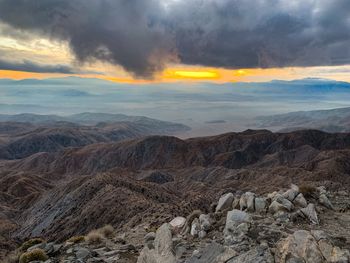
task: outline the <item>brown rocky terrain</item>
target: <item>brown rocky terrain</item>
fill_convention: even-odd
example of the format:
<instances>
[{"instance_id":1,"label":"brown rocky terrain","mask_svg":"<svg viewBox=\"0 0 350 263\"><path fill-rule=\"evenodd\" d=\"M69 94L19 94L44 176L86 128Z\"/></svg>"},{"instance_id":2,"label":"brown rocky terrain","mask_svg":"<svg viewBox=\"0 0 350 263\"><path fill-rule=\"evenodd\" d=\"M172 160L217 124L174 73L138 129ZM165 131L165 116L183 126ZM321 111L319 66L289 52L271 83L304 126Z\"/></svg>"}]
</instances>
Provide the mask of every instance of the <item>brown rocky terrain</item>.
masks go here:
<instances>
[{"instance_id":1,"label":"brown rocky terrain","mask_svg":"<svg viewBox=\"0 0 350 263\"><path fill-rule=\"evenodd\" d=\"M199 208L205 213L211 212L211 205L223 194L229 192L240 194L248 190L260 195L286 188L292 183L316 186L325 185L331 192L345 190L350 186L349 168L350 142L350 134L333 134L312 130L284 133L274 133L264 130L255 131L249 130L241 133L231 133L215 136L182 140L175 137L163 136L152 136L115 142L105 142L79 147L61 149L51 152L39 152L19 160L4 160L0 163L1 211L2 219L11 230L5 231L3 246L3 251L16 247L13 242L21 242L31 237L40 236L60 243L71 236L83 234L107 224L112 224L120 234L142 225L155 228L179 215L185 216ZM346 219L337 221L346 224ZM348 242L344 236L343 245Z\"/></svg>"},{"instance_id":2,"label":"brown rocky terrain","mask_svg":"<svg viewBox=\"0 0 350 263\"><path fill-rule=\"evenodd\" d=\"M71 116L70 118L56 117L41 115L7 116L11 120L17 120L17 122L0 122L0 159L21 159L40 152L56 152L68 147L80 147L101 142L115 142L127 139L138 138L149 135L159 134L172 135L190 128L180 124L160 121L143 117L134 117L126 116L118 117L123 121L114 121L113 115L96 115L87 113L82 115L83 121L79 121ZM98 117L107 122L98 122ZM65 121L65 119L75 121L73 122Z\"/></svg>"}]
</instances>

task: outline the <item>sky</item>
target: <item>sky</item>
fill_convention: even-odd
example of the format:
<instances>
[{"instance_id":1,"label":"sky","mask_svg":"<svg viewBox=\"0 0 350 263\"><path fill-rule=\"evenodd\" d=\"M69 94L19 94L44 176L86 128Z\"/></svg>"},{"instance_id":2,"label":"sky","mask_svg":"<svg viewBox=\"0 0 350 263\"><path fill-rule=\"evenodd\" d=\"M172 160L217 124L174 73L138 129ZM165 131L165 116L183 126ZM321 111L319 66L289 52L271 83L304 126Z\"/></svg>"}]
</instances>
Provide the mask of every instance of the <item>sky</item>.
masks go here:
<instances>
[{"instance_id":1,"label":"sky","mask_svg":"<svg viewBox=\"0 0 350 263\"><path fill-rule=\"evenodd\" d=\"M262 82L277 79L288 80L306 78L326 78L350 82L350 0L344 0L142 0L31 0L0 0L0 78L22 79L73 76L100 78L122 83L183 82Z\"/></svg>"}]
</instances>

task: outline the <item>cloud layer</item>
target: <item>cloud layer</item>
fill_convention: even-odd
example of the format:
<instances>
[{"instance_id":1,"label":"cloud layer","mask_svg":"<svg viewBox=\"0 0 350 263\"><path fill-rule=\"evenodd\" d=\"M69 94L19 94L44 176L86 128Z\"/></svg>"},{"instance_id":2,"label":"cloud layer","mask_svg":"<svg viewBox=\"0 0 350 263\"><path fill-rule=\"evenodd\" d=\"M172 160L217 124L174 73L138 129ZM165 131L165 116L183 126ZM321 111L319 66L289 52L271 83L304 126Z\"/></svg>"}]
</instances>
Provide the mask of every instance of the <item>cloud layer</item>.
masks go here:
<instances>
[{"instance_id":1,"label":"cloud layer","mask_svg":"<svg viewBox=\"0 0 350 263\"><path fill-rule=\"evenodd\" d=\"M68 74L72 74L79 73L79 72L69 66L65 65L48 65L35 63L27 60L25 60L21 62L14 62L0 59L0 70L4 70L21 71L37 73L53 73Z\"/></svg>"},{"instance_id":2,"label":"cloud layer","mask_svg":"<svg viewBox=\"0 0 350 263\"><path fill-rule=\"evenodd\" d=\"M346 0L323 1L319 0L220 0L107 0L48 0L44 1L34 0L0 0L0 20L17 29L68 42L77 59L82 62L98 60L120 65L126 70L140 77L151 77L154 73L163 69L167 63L176 61L181 63L230 68L238 68L340 65L350 64L350 1Z\"/></svg>"}]
</instances>

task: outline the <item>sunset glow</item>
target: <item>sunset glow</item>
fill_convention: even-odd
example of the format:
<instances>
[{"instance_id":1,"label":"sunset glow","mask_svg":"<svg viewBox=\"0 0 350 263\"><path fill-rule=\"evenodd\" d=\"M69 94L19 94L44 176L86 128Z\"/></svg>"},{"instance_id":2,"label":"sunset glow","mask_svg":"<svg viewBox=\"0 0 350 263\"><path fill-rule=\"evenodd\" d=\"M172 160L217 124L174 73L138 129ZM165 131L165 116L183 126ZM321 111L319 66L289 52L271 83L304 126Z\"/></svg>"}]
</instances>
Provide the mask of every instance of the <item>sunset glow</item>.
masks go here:
<instances>
[{"instance_id":1,"label":"sunset glow","mask_svg":"<svg viewBox=\"0 0 350 263\"><path fill-rule=\"evenodd\" d=\"M166 77L170 77L182 79L218 79L220 76L219 72L215 71L205 71L201 70L196 71L190 70L166 70L164 76Z\"/></svg>"}]
</instances>

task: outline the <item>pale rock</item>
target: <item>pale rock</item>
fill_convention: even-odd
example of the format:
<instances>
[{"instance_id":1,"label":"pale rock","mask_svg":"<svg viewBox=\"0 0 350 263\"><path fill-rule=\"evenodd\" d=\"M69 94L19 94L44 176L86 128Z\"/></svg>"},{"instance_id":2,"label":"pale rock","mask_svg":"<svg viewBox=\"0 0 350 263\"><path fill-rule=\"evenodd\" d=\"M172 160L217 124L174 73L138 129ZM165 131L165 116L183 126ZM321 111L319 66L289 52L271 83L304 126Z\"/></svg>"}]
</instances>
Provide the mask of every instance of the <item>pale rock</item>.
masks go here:
<instances>
[{"instance_id":1,"label":"pale rock","mask_svg":"<svg viewBox=\"0 0 350 263\"><path fill-rule=\"evenodd\" d=\"M350 255L349 251L344 249L340 249L339 247L333 247L327 240L323 239L318 242L318 244L320 249L324 257L326 258L327 262L341 263L350 262Z\"/></svg>"},{"instance_id":2,"label":"pale rock","mask_svg":"<svg viewBox=\"0 0 350 263\"><path fill-rule=\"evenodd\" d=\"M77 247L79 248L75 248L75 254L77 258L78 259L83 260L90 256L90 251L88 249L81 247Z\"/></svg>"},{"instance_id":3,"label":"pale rock","mask_svg":"<svg viewBox=\"0 0 350 263\"><path fill-rule=\"evenodd\" d=\"M219 212L224 210L229 209L231 208L234 197L235 196L231 193L226 193L228 194L223 195L219 200L218 204L216 208L216 212Z\"/></svg>"},{"instance_id":4,"label":"pale rock","mask_svg":"<svg viewBox=\"0 0 350 263\"><path fill-rule=\"evenodd\" d=\"M228 245L240 243L247 239L246 234L248 233L250 225L252 221L252 217L247 213L243 211L237 210L231 210L233 211L229 211L227 215L226 222L224 230L225 243L230 244Z\"/></svg>"},{"instance_id":5,"label":"pale rock","mask_svg":"<svg viewBox=\"0 0 350 263\"><path fill-rule=\"evenodd\" d=\"M300 210L305 217L307 217L312 224L319 224L319 222L316 210L314 204L310 203L308 206Z\"/></svg>"},{"instance_id":6,"label":"pale rock","mask_svg":"<svg viewBox=\"0 0 350 263\"><path fill-rule=\"evenodd\" d=\"M197 237L199 233L200 229L201 231L200 223L198 218L196 218L192 221L190 234L195 237Z\"/></svg>"},{"instance_id":7,"label":"pale rock","mask_svg":"<svg viewBox=\"0 0 350 263\"><path fill-rule=\"evenodd\" d=\"M299 186L295 185L296 184L291 184L290 189L294 190L295 191L300 192Z\"/></svg>"},{"instance_id":8,"label":"pale rock","mask_svg":"<svg viewBox=\"0 0 350 263\"><path fill-rule=\"evenodd\" d=\"M240 224L243 223L251 223L252 221L252 217L247 213L243 211L238 210L234 209L236 210L229 211L227 214L225 229L230 229L234 228Z\"/></svg>"},{"instance_id":9,"label":"pale rock","mask_svg":"<svg viewBox=\"0 0 350 263\"><path fill-rule=\"evenodd\" d=\"M212 223L211 225L211 220L210 215L206 214L202 214L199 216L199 220L201 229L206 231L210 230Z\"/></svg>"},{"instance_id":10,"label":"pale rock","mask_svg":"<svg viewBox=\"0 0 350 263\"><path fill-rule=\"evenodd\" d=\"M324 239L325 240L329 239L328 238L328 236L324 231L320 230L311 230L311 234L313 235L317 242L319 242L319 241Z\"/></svg>"},{"instance_id":11,"label":"pale rock","mask_svg":"<svg viewBox=\"0 0 350 263\"><path fill-rule=\"evenodd\" d=\"M172 235L169 224L164 224L157 230L156 234L156 237L154 242L155 244L155 250L161 260L160 261L160 262L165 263L170 263L175 262L175 257L172 251L173 247L172 240Z\"/></svg>"},{"instance_id":12,"label":"pale rock","mask_svg":"<svg viewBox=\"0 0 350 263\"><path fill-rule=\"evenodd\" d=\"M176 257L173 251L173 245L171 228L170 224L164 224L156 231L156 236L154 242L154 249L150 249L146 246L143 248L137 261L137 263L176 263Z\"/></svg>"},{"instance_id":13,"label":"pale rock","mask_svg":"<svg viewBox=\"0 0 350 263\"><path fill-rule=\"evenodd\" d=\"M259 197L255 198L255 212L260 213L265 212L266 210L266 204L267 204L265 199L263 198L257 198Z\"/></svg>"},{"instance_id":14,"label":"pale rock","mask_svg":"<svg viewBox=\"0 0 350 263\"><path fill-rule=\"evenodd\" d=\"M294 200L293 203L296 207L301 207L303 208L307 206L307 202L302 193L299 193Z\"/></svg>"},{"instance_id":15,"label":"pale rock","mask_svg":"<svg viewBox=\"0 0 350 263\"><path fill-rule=\"evenodd\" d=\"M318 199L319 203L329 209L334 210L334 208L332 204L326 195L327 194L322 193L321 195L320 193L319 200Z\"/></svg>"},{"instance_id":16,"label":"pale rock","mask_svg":"<svg viewBox=\"0 0 350 263\"><path fill-rule=\"evenodd\" d=\"M293 202L296 197L298 196L299 192L293 189L290 189L288 190L284 193L281 195L285 198L292 202Z\"/></svg>"},{"instance_id":17,"label":"pale rock","mask_svg":"<svg viewBox=\"0 0 350 263\"><path fill-rule=\"evenodd\" d=\"M183 227L185 226L186 222L186 218L182 217L177 217L175 218L169 223L172 228L176 234L177 233L180 232Z\"/></svg>"},{"instance_id":18,"label":"pale rock","mask_svg":"<svg viewBox=\"0 0 350 263\"><path fill-rule=\"evenodd\" d=\"M274 214L281 211L286 212L284 211L289 211L285 206L278 202L277 201L273 201L270 205L269 208L269 212L272 214Z\"/></svg>"},{"instance_id":19,"label":"pale rock","mask_svg":"<svg viewBox=\"0 0 350 263\"><path fill-rule=\"evenodd\" d=\"M276 201L284 206L288 211L292 211L294 208L294 206L292 202L285 198L280 194L277 194L274 199L274 201Z\"/></svg>"},{"instance_id":20,"label":"pale rock","mask_svg":"<svg viewBox=\"0 0 350 263\"><path fill-rule=\"evenodd\" d=\"M302 230L298 230L284 239L278 242L276 246L275 261L278 262L300 262L317 263L321 263L325 262L323 255L318 246L317 242L313 236L308 231Z\"/></svg>"},{"instance_id":21,"label":"pale rock","mask_svg":"<svg viewBox=\"0 0 350 263\"><path fill-rule=\"evenodd\" d=\"M327 190L326 190L325 186L319 186L321 187L317 187L317 189L320 195L323 194L327 194Z\"/></svg>"},{"instance_id":22,"label":"pale rock","mask_svg":"<svg viewBox=\"0 0 350 263\"><path fill-rule=\"evenodd\" d=\"M267 197L268 199L273 200L274 200L275 196L279 193L276 191L273 192L268 194Z\"/></svg>"},{"instance_id":23,"label":"pale rock","mask_svg":"<svg viewBox=\"0 0 350 263\"><path fill-rule=\"evenodd\" d=\"M251 192L247 192L243 194L240 199L240 210L245 210L245 209L250 212L254 212L254 204L255 194Z\"/></svg>"}]
</instances>

